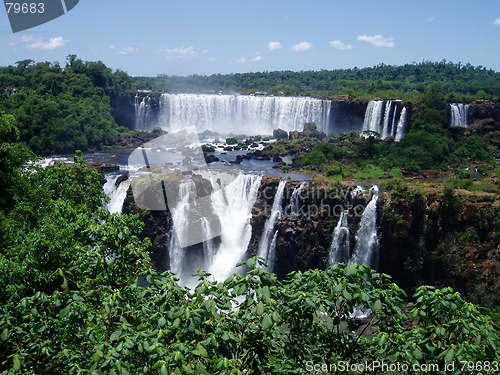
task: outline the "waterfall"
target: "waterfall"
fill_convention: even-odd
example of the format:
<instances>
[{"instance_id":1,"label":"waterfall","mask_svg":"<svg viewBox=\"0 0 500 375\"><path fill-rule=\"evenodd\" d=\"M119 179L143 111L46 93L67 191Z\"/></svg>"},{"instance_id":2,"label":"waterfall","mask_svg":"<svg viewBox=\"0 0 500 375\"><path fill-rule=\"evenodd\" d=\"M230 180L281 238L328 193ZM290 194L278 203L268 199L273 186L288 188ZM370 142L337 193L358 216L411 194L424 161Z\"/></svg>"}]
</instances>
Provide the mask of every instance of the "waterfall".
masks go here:
<instances>
[{"instance_id":1,"label":"waterfall","mask_svg":"<svg viewBox=\"0 0 500 375\"><path fill-rule=\"evenodd\" d=\"M396 138L398 135L398 127L402 128L399 134L402 140L404 136L404 131L406 127L407 119L407 112L406 107L402 109L398 120L398 110L400 107L401 100L378 100L376 101L370 101L367 107L362 131L372 131L378 133L383 140L388 137L392 137Z\"/></svg>"},{"instance_id":2,"label":"waterfall","mask_svg":"<svg viewBox=\"0 0 500 375\"><path fill-rule=\"evenodd\" d=\"M319 131L328 132L330 119L331 101L305 97L287 97L236 95L175 94L162 94L160 101L159 125L165 129L176 130L191 126L195 126L199 131L210 130L224 134L231 133L252 135L257 134L272 134L273 130L279 128L287 131L302 130L305 123L310 122L316 122ZM143 116L137 120L137 126L143 126L145 119L143 107L147 107L147 101L139 103L137 98L136 103L137 108L137 116Z\"/></svg>"},{"instance_id":3,"label":"waterfall","mask_svg":"<svg viewBox=\"0 0 500 375\"><path fill-rule=\"evenodd\" d=\"M229 184L222 190L212 181L214 189L218 189L212 195L212 203L215 214L219 217L221 228L221 241L215 255L212 263L208 270L214 277L218 281L223 281L234 271L236 266L242 259L247 250L250 240L252 232L251 220L253 207L257 198L257 195L261 180L261 176L240 174L236 179Z\"/></svg>"},{"instance_id":4,"label":"waterfall","mask_svg":"<svg viewBox=\"0 0 500 375\"><path fill-rule=\"evenodd\" d=\"M277 235L277 229L275 232L275 227L277 222L281 216L282 212L282 203L286 181L282 180L279 183L274 199L270 216L266 221L262 235L260 239L257 256L265 260L269 272L272 272L275 260L275 250Z\"/></svg>"},{"instance_id":5,"label":"waterfall","mask_svg":"<svg viewBox=\"0 0 500 375\"><path fill-rule=\"evenodd\" d=\"M378 246L377 223L377 205L379 190L377 186L373 186L370 190L372 194L372 197L370 201L367 205L363 213L358 231L356 235L356 242L355 249L351 258L348 264L364 264L369 266L375 270L378 266Z\"/></svg>"},{"instance_id":6,"label":"waterfall","mask_svg":"<svg viewBox=\"0 0 500 375\"><path fill-rule=\"evenodd\" d=\"M126 180L122 182L116 188L116 182L120 175L106 175L106 181L103 187L105 194L108 196L109 200L106 204L106 208L110 213L114 213L121 214L123 206L128 190L130 186L130 181Z\"/></svg>"},{"instance_id":7,"label":"waterfall","mask_svg":"<svg viewBox=\"0 0 500 375\"><path fill-rule=\"evenodd\" d=\"M397 125L396 132L395 141L397 142L401 141L404 137L406 129L407 119L407 110L404 106L401 112L399 121Z\"/></svg>"},{"instance_id":8,"label":"waterfall","mask_svg":"<svg viewBox=\"0 0 500 375\"><path fill-rule=\"evenodd\" d=\"M292 194L290 199L290 203L286 211L286 213L291 215L294 216L299 216L300 214L300 196L306 185L306 182L302 182L299 186L295 188Z\"/></svg>"},{"instance_id":9,"label":"waterfall","mask_svg":"<svg viewBox=\"0 0 500 375\"><path fill-rule=\"evenodd\" d=\"M363 131L373 131L381 134L380 124L383 118L383 108L384 102L380 100L376 101L369 101L365 115L363 127Z\"/></svg>"},{"instance_id":10,"label":"waterfall","mask_svg":"<svg viewBox=\"0 0 500 375\"><path fill-rule=\"evenodd\" d=\"M171 229L169 248L170 270L177 275L182 283L185 280L183 279L182 264L185 250L181 245L183 237L189 235L185 230L188 226L188 221L191 217L190 212L190 205L196 194L196 187L193 181L190 179L180 183L178 195L178 200L175 208L171 209L173 225Z\"/></svg>"},{"instance_id":11,"label":"waterfall","mask_svg":"<svg viewBox=\"0 0 500 375\"><path fill-rule=\"evenodd\" d=\"M363 188L361 186L357 185L351 192L350 194L351 198L351 200L357 197L358 194L363 191Z\"/></svg>"},{"instance_id":12,"label":"waterfall","mask_svg":"<svg viewBox=\"0 0 500 375\"><path fill-rule=\"evenodd\" d=\"M207 240L203 242L203 256L206 269L208 269L213 262L215 254L214 237L212 233L209 221L206 217L201 218L202 229L206 236Z\"/></svg>"},{"instance_id":13,"label":"waterfall","mask_svg":"<svg viewBox=\"0 0 500 375\"><path fill-rule=\"evenodd\" d=\"M392 133L390 128L389 125L392 113L394 118L395 117L393 112L397 107L393 105L394 101L390 100L386 102L384 115L383 122L382 132L381 133L382 139L384 139L391 135Z\"/></svg>"},{"instance_id":14,"label":"waterfall","mask_svg":"<svg viewBox=\"0 0 500 375\"><path fill-rule=\"evenodd\" d=\"M462 127L467 128L468 126L468 116L469 106L468 104L458 103L452 103L451 105L450 103L451 115L451 121L450 126L453 127Z\"/></svg>"},{"instance_id":15,"label":"waterfall","mask_svg":"<svg viewBox=\"0 0 500 375\"><path fill-rule=\"evenodd\" d=\"M332 243L331 245L329 257L329 264L331 265L337 263L348 263L350 256L350 232L348 226L348 211L343 211L340 217L337 225L334 230Z\"/></svg>"},{"instance_id":16,"label":"waterfall","mask_svg":"<svg viewBox=\"0 0 500 375\"><path fill-rule=\"evenodd\" d=\"M136 94L135 99L135 130L145 130L150 127L153 117L151 110L151 96L146 96L142 97Z\"/></svg>"}]
</instances>

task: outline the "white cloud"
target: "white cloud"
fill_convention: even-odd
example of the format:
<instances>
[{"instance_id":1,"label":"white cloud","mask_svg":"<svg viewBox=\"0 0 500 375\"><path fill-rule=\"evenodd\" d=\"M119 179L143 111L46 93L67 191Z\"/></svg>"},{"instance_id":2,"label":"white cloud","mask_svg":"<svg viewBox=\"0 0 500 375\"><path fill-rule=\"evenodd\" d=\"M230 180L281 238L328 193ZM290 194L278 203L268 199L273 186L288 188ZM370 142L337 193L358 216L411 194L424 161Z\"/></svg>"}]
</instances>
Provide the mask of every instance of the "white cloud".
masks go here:
<instances>
[{"instance_id":1,"label":"white cloud","mask_svg":"<svg viewBox=\"0 0 500 375\"><path fill-rule=\"evenodd\" d=\"M199 55L198 51L197 51L191 46L187 47L181 46L183 47L179 47L168 49L162 49L160 52L165 55L167 59L186 59L193 58Z\"/></svg>"},{"instance_id":2,"label":"white cloud","mask_svg":"<svg viewBox=\"0 0 500 375\"><path fill-rule=\"evenodd\" d=\"M390 37L384 37L386 36L379 34L375 34L377 35L361 35L356 38L360 41L362 41L367 42L371 44L375 47L384 47L391 48L395 46L394 38Z\"/></svg>"},{"instance_id":3,"label":"white cloud","mask_svg":"<svg viewBox=\"0 0 500 375\"><path fill-rule=\"evenodd\" d=\"M67 42L63 37L59 36L60 37L55 37L51 38L47 41L40 41L27 45L27 48L35 49L48 50L53 50L64 46Z\"/></svg>"},{"instance_id":4,"label":"white cloud","mask_svg":"<svg viewBox=\"0 0 500 375\"><path fill-rule=\"evenodd\" d=\"M216 58L212 56L211 55L208 59L209 62L215 62L216 60Z\"/></svg>"},{"instance_id":5,"label":"white cloud","mask_svg":"<svg viewBox=\"0 0 500 375\"><path fill-rule=\"evenodd\" d=\"M351 44L343 43L342 41L338 40L334 40L329 42L330 46L336 49L341 50L349 50L353 49L353 46Z\"/></svg>"},{"instance_id":6,"label":"white cloud","mask_svg":"<svg viewBox=\"0 0 500 375\"><path fill-rule=\"evenodd\" d=\"M436 21L436 17L429 17L425 19L425 22L432 22Z\"/></svg>"},{"instance_id":7,"label":"white cloud","mask_svg":"<svg viewBox=\"0 0 500 375\"><path fill-rule=\"evenodd\" d=\"M27 42L26 43L31 41L33 40L33 36L29 35L24 35L21 37L21 41L23 42Z\"/></svg>"},{"instance_id":8,"label":"white cloud","mask_svg":"<svg viewBox=\"0 0 500 375\"><path fill-rule=\"evenodd\" d=\"M263 59L261 55L258 55L250 59L251 62L258 62L262 60Z\"/></svg>"},{"instance_id":9,"label":"white cloud","mask_svg":"<svg viewBox=\"0 0 500 375\"><path fill-rule=\"evenodd\" d=\"M267 48L269 49L267 50L273 51L278 50L282 48L282 46L281 42L277 42L271 41L270 43L269 41Z\"/></svg>"},{"instance_id":10,"label":"white cloud","mask_svg":"<svg viewBox=\"0 0 500 375\"><path fill-rule=\"evenodd\" d=\"M244 57L241 57L234 62L238 63L244 63L248 60Z\"/></svg>"},{"instance_id":11,"label":"white cloud","mask_svg":"<svg viewBox=\"0 0 500 375\"><path fill-rule=\"evenodd\" d=\"M292 47L292 50L296 52L301 52L306 51L312 48L313 46L311 43L307 42L302 42L297 44Z\"/></svg>"},{"instance_id":12,"label":"white cloud","mask_svg":"<svg viewBox=\"0 0 500 375\"><path fill-rule=\"evenodd\" d=\"M117 53L121 55L127 55L138 51L138 48L130 46L128 47L120 48Z\"/></svg>"},{"instance_id":13,"label":"white cloud","mask_svg":"<svg viewBox=\"0 0 500 375\"><path fill-rule=\"evenodd\" d=\"M498 26L500 26L500 17L499 17L495 19L494 24Z\"/></svg>"}]
</instances>

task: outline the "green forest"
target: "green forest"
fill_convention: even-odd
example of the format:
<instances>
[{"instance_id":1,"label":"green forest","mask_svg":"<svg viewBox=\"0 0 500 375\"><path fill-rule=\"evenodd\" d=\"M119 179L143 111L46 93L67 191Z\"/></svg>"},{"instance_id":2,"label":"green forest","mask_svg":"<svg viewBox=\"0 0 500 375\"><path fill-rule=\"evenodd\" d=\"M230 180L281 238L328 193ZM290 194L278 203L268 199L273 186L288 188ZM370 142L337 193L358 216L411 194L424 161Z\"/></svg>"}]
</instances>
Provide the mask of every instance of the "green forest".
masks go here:
<instances>
[{"instance_id":1,"label":"green forest","mask_svg":"<svg viewBox=\"0 0 500 375\"><path fill-rule=\"evenodd\" d=\"M406 364L409 369L396 371L378 368L369 373L461 374L498 373L498 308L487 308L472 304L450 287L420 286L408 295L386 274L378 273L364 266L335 266L288 274L283 280L264 270L260 260L252 257L240 266L247 272L237 273L219 284L200 271L198 286L193 290L179 286L172 272L159 273L152 267L150 239L144 236L143 214L110 214L104 207L103 176L85 163L82 152L112 146L117 138L135 133L116 110L140 88L158 91L265 91L272 94L325 96L350 95L361 102L377 97L399 97L413 105L410 133L399 143L351 134L323 137L309 124L301 139L279 141L263 151L270 155L291 153L297 156L297 167L326 179L332 185L347 179L381 179L389 189L407 194L401 185L416 186L413 177L424 170L435 169L451 172L446 182L435 182L445 193L444 205L452 215L458 200L455 190L474 190L484 196L480 204L491 205L490 196L498 193L498 122L488 120L471 129L449 129L448 101L500 98L500 73L481 67L443 62L315 72L275 72L183 77L130 77L127 73L110 69L103 62L85 62L71 54L64 65L26 60L0 70L0 374L30 375L229 374L287 374L338 373L323 366L341 361L360 363L373 361ZM73 154L74 164L59 164L46 170L28 162L47 154ZM370 308L372 315L362 323L350 317L353 311ZM472 176L473 168L481 169L482 177ZM454 364L453 371L446 371L444 365ZM425 372L424 364L437 366Z\"/></svg>"},{"instance_id":2,"label":"green forest","mask_svg":"<svg viewBox=\"0 0 500 375\"><path fill-rule=\"evenodd\" d=\"M126 73L119 71L114 72L101 62L85 62L72 55L67 58L66 66L62 67L57 63L43 62L39 63L29 60L17 62L15 66L0 67L0 110L15 116L21 139L32 150L39 155L69 153L79 150L95 149L107 144L111 144L114 138L127 130L118 124L113 114L113 105L123 97L127 97L134 81Z\"/></svg>"},{"instance_id":3,"label":"green forest","mask_svg":"<svg viewBox=\"0 0 500 375\"><path fill-rule=\"evenodd\" d=\"M194 75L183 77L177 76L139 77L135 80L141 87L159 91L194 92L233 92L266 92L270 94L299 95L309 95L327 97L334 95L350 95L365 100L373 97L411 99L422 93L432 84L438 84L449 97L449 102L468 100L485 97L500 98L500 73L481 66L476 67L469 64L453 63L445 60L440 62L425 62L394 66L383 64L374 67L331 70L293 72L287 71L229 74L218 74L207 76Z\"/></svg>"}]
</instances>

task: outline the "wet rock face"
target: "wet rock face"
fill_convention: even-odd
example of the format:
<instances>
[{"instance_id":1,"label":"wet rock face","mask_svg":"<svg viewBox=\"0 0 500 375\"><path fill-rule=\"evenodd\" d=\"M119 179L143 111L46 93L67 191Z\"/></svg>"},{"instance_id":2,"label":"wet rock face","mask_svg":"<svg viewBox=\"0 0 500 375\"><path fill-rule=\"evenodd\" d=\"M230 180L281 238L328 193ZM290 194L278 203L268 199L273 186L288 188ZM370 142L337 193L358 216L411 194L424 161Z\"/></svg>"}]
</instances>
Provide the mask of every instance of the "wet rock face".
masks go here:
<instances>
[{"instance_id":1,"label":"wet rock face","mask_svg":"<svg viewBox=\"0 0 500 375\"><path fill-rule=\"evenodd\" d=\"M454 214L447 211L441 195L435 194L397 198L385 194L380 228L381 272L387 273L393 276L395 282L411 294L418 285L434 285L440 287L451 286L472 302L488 306L498 306L499 301L496 288L500 269L500 255L497 248L495 222L496 209L489 203L479 203L463 201Z\"/></svg>"},{"instance_id":2,"label":"wet rock face","mask_svg":"<svg viewBox=\"0 0 500 375\"><path fill-rule=\"evenodd\" d=\"M144 224L144 229L142 234L142 238L148 238L151 240L152 246L150 253L154 269L161 271L169 269L168 245L170 238L170 233L173 223L171 214L169 210L157 211L148 211L141 209L136 205L131 187L130 186L123 206L123 214L139 214Z\"/></svg>"},{"instance_id":3,"label":"wet rock face","mask_svg":"<svg viewBox=\"0 0 500 375\"><path fill-rule=\"evenodd\" d=\"M471 118L472 122L479 120L488 119L492 119L496 122L500 122L500 102L492 100L484 99L486 100L476 100L470 104L471 108Z\"/></svg>"},{"instance_id":4,"label":"wet rock face","mask_svg":"<svg viewBox=\"0 0 500 375\"><path fill-rule=\"evenodd\" d=\"M327 268L333 231L343 210L349 209L349 224L353 227L352 236L354 236L360 220L366 201L362 195L352 200L350 193L352 187L345 186L340 192L326 185L308 182L298 196L298 214L291 209L292 194L303 182L291 181L286 184L283 199L283 212L275 227L278 232L276 251L276 260L274 272L280 277L284 277L292 271L305 270L313 268ZM252 237L248 251L247 256L256 256L260 240L266 220L269 218L280 178L270 177L263 177L257 199L253 209L252 226Z\"/></svg>"}]
</instances>

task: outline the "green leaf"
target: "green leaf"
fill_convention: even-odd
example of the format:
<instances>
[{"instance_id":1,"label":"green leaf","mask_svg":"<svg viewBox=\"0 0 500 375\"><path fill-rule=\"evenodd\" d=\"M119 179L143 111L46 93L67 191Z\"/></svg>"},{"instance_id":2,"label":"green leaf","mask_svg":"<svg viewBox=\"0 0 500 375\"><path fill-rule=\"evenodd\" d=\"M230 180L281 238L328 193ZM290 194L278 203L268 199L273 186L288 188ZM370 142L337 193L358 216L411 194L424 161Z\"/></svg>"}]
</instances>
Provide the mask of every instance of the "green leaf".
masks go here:
<instances>
[{"instance_id":1,"label":"green leaf","mask_svg":"<svg viewBox=\"0 0 500 375\"><path fill-rule=\"evenodd\" d=\"M110 341L113 341L119 338L121 334L121 331L120 330L116 330L118 331L113 332L110 337Z\"/></svg>"},{"instance_id":2,"label":"green leaf","mask_svg":"<svg viewBox=\"0 0 500 375\"><path fill-rule=\"evenodd\" d=\"M344 289L342 293L343 297L347 300L351 300L352 299L352 295L346 290Z\"/></svg>"},{"instance_id":3,"label":"green leaf","mask_svg":"<svg viewBox=\"0 0 500 375\"><path fill-rule=\"evenodd\" d=\"M263 305L260 301L256 306L256 313L259 315L263 315L264 313L264 303Z\"/></svg>"},{"instance_id":4,"label":"green leaf","mask_svg":"<svg viewBox=\"0 0 500 375\"><path fill-rule=\"evenodd\" d=\"M127 338L125 342L125 346L130 349L134 347L134 342L129 338Z\"/></svg>"},{"instance_id":5,"label":"green leaf","mask_svg":"<svg viewBox=\"0 0 500 375\"><path fill-rule=\"evenodd\" d=\"M2 341L7 341L9 333L7 328L5 328L2 332L0 337Z\"/></svg>"},{"instance_id":6,"label":"green leaf","mask_svg":"<svg viewBox=\"0 0 500 375\"><path fill-rule=\"evenodd\" d=\"M65 317L69 314L71 307L72 306L68 305L59 312L59 318L61 318L61 319Z\"/></svg>"},{"instance_id":7,"label":"green leaf","mask_svg":"<svg viewBox=\"0 0 500 375\"><path fill-rule=\"evenodd\" d=\"M372 308L373 311L378 311L382 310L382 304L380 300L376 300Z\"/></svg>"},{"instance_id":8,"label":"green leaf","mask_svg":"<svg viewBox=\"0 0 500 375\"><path fill-rule=\"evenodd\" d=\"M272 313L272 319L275 320L273 321L277 323L281 321L281 316L276 311Z\"/></svg>"},{"instance_id":9,"label":"green leaf","mask_svg":"<svg viewBox=\"0 0 500 375\"><path fill-rule=\"evenodd\" d=\"M455 354L455 352L453 348L450 348L447 352L445 356L445 362L450 363L448 362L452 362Z\"/></svg>"},{"instance_id":10,"label":"green leaf","mask_svg":"<svg viewBox=\"0 0 500 375\"><path fill-rule=\"evenodd\" d=\"M271 317L268 315L266 315L263 319L261 325L262 323L262 328L265 330L269 329L273 324Z\"/></svg>"},{"instance_id":11,"label":"green leaf","mask_svg":"<svg viewBox=\"0 0 500 375\"><path fill-rule=\"evenodd\" d=\"M201 344L197 344L196 349L191 352L194 354L205 358L208 357L208 354L205 348Z\"/></svg>"},{"instance_id":12,"label":"green leaf","mask_svg":"<svg viewBox=\"0 0 500 375\"><path fill-rule=\"evenodd\" d=\"M162 315L158 321L158 326L161 327L165 326L166 322L166 320Z\"/></svg>"},{"instance_id":13,"label":"green leaf","mask_svg":"<svg viewBox=\"0 0 500 375\"><path fill-rule=\"evenodd\" d=\"M21 368L21 361L19 357L17 356L15 356L13 362L13 369L17 371L18 370Z\"/></svg>"},{"instance_id":14,"label":"green leaf","mask_svg":"<svg viewBox=\"0 0 500 375\"><path fill-rule=\"evenodd\" d=\"M168 375L168 371L166 366L164 363L161 367L160 374L163 375Z\"/></svg>"},{"instance_id":15,"label":"green leaf","mask_svg":"<svg viewBox=\"0 0 500 375\"><path fill-rule=\"evenodd\" d=\"M413 357L414 355L415 359L420 360L423 358L423 354L419 348L416 348L413 352Z\"/></svg>"}]
</instances>

